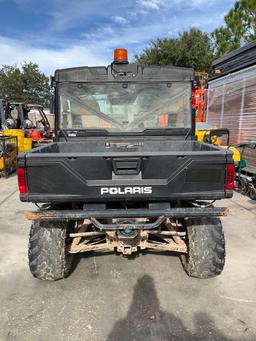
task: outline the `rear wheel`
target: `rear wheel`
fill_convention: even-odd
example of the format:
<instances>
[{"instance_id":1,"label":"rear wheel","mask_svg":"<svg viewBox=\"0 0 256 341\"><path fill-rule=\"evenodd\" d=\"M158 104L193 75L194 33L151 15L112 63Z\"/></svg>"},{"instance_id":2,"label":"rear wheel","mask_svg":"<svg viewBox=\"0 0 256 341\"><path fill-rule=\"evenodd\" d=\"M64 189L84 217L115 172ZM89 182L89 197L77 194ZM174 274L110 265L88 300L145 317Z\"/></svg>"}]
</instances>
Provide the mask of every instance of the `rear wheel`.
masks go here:
<instances>
[{"instance_id":1,"label":"rear wheel","mask_svg":"<svg viewBox=\"0 0 256 341\"><path fill-rule=\"evenodd\" d=\"M241 179L239 179L237 184L238 188L238 190L241 194L246 195L248 191L248 184L246 179L242 177L239 178Z\"/></svg>"},{"instance_id":2,"label":"rear wheel","mask_svg":"<svg viewBox=\"0 0 256 341\"><path fill-rule=\"evenodd\" d=\"M69 254L67 251L69 223L63 222L52 222L34 221L31 226L29 241L29 247L28 254L30 270L34 277L43 280L57 280L68 276L71 268L73 255Z\"/></svg>"},{"instance_id":3,"label":"rear wheel","mask_svg":"<svg viewBox=\"0 0 256 341\"><path fill-rule=\"evenodd\" d=\"M204 217L205 218L189 219L186 222L188 250L188 254L181 256L183 266L188 275L197 278L208 278L220 275L224 267L225 259L225 242L223 230L221 222L219 218L211 217L212 218Z\"/></svg>"},{"instance_id":4,"label":"rear wheel","mask_svg":"<svg viewBox=\"0 0 256 341\"><path fill-rule=\"evenodd\" d=\"M256 200L256 189L253 184L251 184L249 190L249 195L252 200Z\"/></svg>"}]
</instances>

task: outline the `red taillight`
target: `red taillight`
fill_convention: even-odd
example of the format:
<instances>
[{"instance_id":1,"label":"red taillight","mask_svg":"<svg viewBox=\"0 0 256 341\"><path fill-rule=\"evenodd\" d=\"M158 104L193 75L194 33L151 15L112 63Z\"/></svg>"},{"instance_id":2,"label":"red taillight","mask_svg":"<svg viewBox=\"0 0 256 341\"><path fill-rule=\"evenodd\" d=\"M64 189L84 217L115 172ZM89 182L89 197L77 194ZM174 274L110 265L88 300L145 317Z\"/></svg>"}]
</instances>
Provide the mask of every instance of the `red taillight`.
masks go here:
<instances>
[{"instance_id":1,"label":"red taillight","mask_svg":"<svg viewBox=\"0 0 256 341\"><path fill-rule=\"evenodd\" d=\"M227 164L226 175L226 189L229 190L233 190L234 188L235 173L235 169L234 165L230 164L228 166Z\"/></svg>"},{"instance_id":2,"label":"red taillight","mask_svg":"<svg viewBox=\"0 0 256 341\"><path fill-rule=\"evenodd\" d=\"M21 194L26 194L27 192L26 176L25 169L23 168L18 168L17 173L18 180L18 184L19 190Z\"/></svg>"}]
</instances>

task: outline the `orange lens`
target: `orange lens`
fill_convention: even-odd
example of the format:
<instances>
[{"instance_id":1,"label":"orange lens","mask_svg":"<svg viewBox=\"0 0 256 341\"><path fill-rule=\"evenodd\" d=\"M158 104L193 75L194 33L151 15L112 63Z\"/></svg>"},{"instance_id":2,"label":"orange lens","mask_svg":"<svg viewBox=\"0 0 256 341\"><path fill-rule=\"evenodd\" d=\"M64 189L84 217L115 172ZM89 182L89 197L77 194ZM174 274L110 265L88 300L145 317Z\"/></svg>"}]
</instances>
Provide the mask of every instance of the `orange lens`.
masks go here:
<instances>
[{"instance_id":1,"label":"orange lens","mask_svg":"<svg viewBox=\"0 0 256 341\"><path fill-rule=\"evenodd\" d=\"M119 48L114 50L114 61L117 62L128 62L128 55L127 50L122 48Z\"/></svg>"}]
</instances>

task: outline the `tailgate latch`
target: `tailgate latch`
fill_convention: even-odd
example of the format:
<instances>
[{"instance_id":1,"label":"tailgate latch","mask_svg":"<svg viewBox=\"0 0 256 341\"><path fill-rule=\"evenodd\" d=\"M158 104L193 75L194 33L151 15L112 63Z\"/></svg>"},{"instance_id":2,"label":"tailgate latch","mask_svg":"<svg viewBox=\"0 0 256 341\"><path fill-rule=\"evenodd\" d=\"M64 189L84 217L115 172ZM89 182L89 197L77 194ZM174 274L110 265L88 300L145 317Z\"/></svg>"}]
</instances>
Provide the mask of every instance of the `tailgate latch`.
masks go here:
<instances>
[{"instance_id":1,"label":"tailgate latch","mask_svg":"<svg viewBox=\"0 0 256 341\"><path fill-rule=\"evenodd\" d=\"M139 158L113 158L112 160L112 164L113 172L117 175L136 175L140 173L141 169L141 159Z\"/></svg>"}]
</instances>

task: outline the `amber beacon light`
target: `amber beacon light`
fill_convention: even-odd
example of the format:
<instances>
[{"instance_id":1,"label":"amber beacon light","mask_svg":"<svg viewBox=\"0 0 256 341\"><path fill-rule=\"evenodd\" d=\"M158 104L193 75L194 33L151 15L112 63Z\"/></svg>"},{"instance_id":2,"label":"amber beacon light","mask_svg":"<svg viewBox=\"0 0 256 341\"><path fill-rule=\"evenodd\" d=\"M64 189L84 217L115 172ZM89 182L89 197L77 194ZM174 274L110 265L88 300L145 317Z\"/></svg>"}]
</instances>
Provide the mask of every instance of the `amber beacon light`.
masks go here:
<instances>
[{"instance_id":1,"label":"amber beacon light","mask_svg":"<svg viewBox=\"0 0 256 341\"><path fill-rule=\"evenodd\" d=\"M122 48L119 48L114 50L114 63L128 63L128 54L127 50Z\"/></svg>"}]
</instances>

